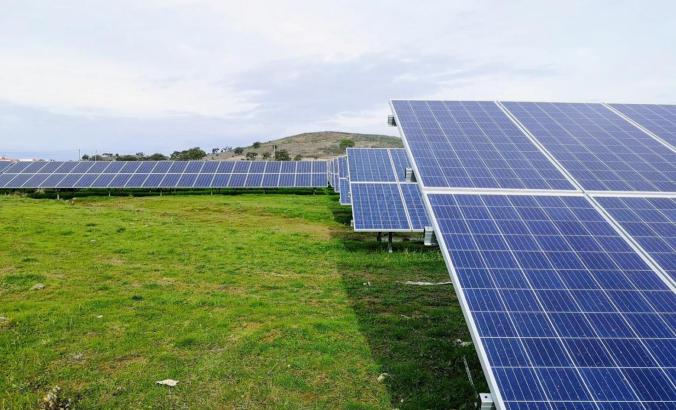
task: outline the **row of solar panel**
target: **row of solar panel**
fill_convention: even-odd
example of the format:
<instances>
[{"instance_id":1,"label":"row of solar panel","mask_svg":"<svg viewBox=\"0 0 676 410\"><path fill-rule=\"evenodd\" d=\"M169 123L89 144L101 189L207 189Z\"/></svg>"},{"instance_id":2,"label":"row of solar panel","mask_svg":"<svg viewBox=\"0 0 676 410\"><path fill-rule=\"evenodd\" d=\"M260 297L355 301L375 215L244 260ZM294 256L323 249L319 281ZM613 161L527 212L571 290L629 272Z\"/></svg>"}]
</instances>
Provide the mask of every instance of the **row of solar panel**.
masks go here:
<instances>
[{"instance_id":1,"label":"row of solar panel","mask_svg":"<svg viewBox=\"0 0 676 410\"><path fill-rule=\"evenodd\" d=\"M571 190L577 189L548 156L553 157L574 180L576 184L589 191L643 191L676 192L676 149L657 140L602 104L438 101L409 101L395 100L392 104L399 125L411 152L415 156L418 176L424 187L440 187ZM616 108L634 116L637 122L643 121L647 128L674 144L673 135L676 131L676 108L669 106L658 113L619 105ZM549 155L544 154L540 147L544 148Z\"/></svg>"},{"instance_id":2,"label":"row of solar panel","mask_svg":"<svg viewBox=\"0 0 676 410\"><path fill-rule=\"evenodd\" d=\"M278 173L270 174L255 173L243 174L222 174L218 173L208 174L187 173L181 174L170 173L162 174L137 173L133 174L124 173L114 174L83 174L79 173L63 174L59 173L47 174L13 174L5 173L0 175L0 188L9 189L32 188L74 188L78 189L89 188L252 188L314 187L319 188L326 187L326 174L322 173L316 174L282 174Z\"/></svg>"},{"instance_id":3,"label":"row of solar panel","mask_svg":"<svg viewBox=\"0 0 676 410\"><path fill-rule=\"evenodd\" d=\"M150 173L159 174L180 174L184 173L197 174L224 174L235 173L239 174L256 173L284 173L288 174L303 173L326 173L327 169L326 161L68 161L64 162L58 161L37 161L33 162L20 162L12 163L3 172L8 173L37 174L65 173L116 174Z\"/></svg>"},{"instance_id":4,"label":"row of solar panel","mask_svg":"<svg viewBox=\"0 0 676 410\"><path fill-rule=\"evenodd\" d=\"M622 236L581 193L577 196L487 195L478 190L462 195L425 192L431 207L431 215L458 295L461 300L499 408L516 409L562 408L581 409L676 408L676 296L673 285L658 270L676 280L676 199L592 195L595 202L630 235ZM409 101L392 103L406 144L425 187L462 187L574 189L568 181L514 123L509 116L521 122L585 190L629 190L674 191L673 150L637 128L604 106L583 104L444 102ZM674 129L663 111L650 110L657 125L647 128L658 135L657 129ZM630 237L662 268L655 269L628 243ZM541 177L530 180L519 177L523 171L536 171Z\"/></svg>"}]
</instances>

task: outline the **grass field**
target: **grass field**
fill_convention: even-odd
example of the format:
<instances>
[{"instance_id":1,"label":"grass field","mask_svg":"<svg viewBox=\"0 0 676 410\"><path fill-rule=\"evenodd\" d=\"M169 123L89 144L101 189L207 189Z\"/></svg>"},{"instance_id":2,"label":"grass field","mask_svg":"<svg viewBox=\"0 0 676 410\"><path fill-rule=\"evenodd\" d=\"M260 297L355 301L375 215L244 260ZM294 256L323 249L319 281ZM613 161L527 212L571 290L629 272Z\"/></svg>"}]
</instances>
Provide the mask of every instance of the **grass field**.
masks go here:
<instances>
[{"instance_id":1,"label":"grass field","mask_svg":"<svg viewBox=\"0 0 676 410\"><path fill-rule=\"evenodd\" d=\"M474 394L466 376L462 358L465 354L480 389L486 390L474 349L456 344L455 339L470 340L451 286L412 286L399 283L408 280L448 281L447 271L438 250L412 242L395 243L395 252L390 254L372 237L353 233L347 225L349 208L341 208L334 195L245 195L80 198L73 201L40 200L10 196L0 196L0 408L36 408L40 399L54 386L60 386L62 397L72 400L75 408L462 408L472 402ZM155 381L170 378L180 381L175 388L156 385ZM39 282L44 288L32 289Z\"/></svg>"}]
</instances>

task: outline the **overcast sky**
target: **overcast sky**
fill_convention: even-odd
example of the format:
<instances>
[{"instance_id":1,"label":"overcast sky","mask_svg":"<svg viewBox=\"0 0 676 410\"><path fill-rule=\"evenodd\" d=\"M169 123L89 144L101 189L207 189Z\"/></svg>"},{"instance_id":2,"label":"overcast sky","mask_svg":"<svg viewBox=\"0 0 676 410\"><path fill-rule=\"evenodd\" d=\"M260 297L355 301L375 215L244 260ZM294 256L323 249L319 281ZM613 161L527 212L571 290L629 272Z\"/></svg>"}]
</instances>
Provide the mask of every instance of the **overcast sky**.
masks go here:
<instances>
[{"instance_id":1,"label":"overcast sky","mask_svg":"<svg viewBox=\"0 0 676 410\"><path fill-rule=\"evenodd\" d=\"M0 155L75 158L78 148L85 152L167 152L192 146L207 148L242 145L301 132L327 130L396 134L395 130L385 126L389 98L491 99L676 103L676 1L534 1L530 2L438 1L260 1L174 0L56 1L0 0Z\"/></svg>"}]
</instances>

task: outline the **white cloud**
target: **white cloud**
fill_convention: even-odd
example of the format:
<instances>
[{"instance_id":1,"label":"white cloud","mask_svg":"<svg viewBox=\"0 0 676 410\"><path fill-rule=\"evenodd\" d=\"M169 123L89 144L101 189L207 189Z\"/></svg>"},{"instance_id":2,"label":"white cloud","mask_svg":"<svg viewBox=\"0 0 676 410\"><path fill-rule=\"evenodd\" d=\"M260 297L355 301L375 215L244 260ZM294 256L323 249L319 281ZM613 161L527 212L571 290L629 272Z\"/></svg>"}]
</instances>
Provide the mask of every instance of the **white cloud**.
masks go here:
<instances>
[{"instance_id":1,"label":"white cloud","mask_svg":"<svg viewBox=\"0 0 676 410\"><path fill-rule=\"evenodd\" d=\"M226 117L254 109L257 105L248 99L252 96L221 84L217 86L198 78L167 79L168 73L152 73L137 71L131 67L113 62L83 58L41 57L20 57L0 55L0 101L8 103L45 109L49 111L73 115L135 117L144 118L183 115L193 115L213 117Z\"/></svg>"}]
</instances>

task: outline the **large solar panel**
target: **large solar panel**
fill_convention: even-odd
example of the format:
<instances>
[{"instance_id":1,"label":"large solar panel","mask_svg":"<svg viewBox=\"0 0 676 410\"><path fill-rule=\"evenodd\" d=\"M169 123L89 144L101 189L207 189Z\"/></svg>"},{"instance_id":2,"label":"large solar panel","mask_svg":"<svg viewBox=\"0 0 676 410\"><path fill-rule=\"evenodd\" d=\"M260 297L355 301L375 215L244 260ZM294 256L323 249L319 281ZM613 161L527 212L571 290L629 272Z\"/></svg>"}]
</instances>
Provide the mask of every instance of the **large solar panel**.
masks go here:
<instances>
[{"instance_id":1,"label":"large solar panel","mask_svg":"<svg viewBox=\"0 0 676 410\"><path fill-rule=\"evenodd\" d=\"M355 231L375 231L380 232L403 231L423 231L429 224L419 188L417 183L405 181L406 169L410 166L404 149L373 148L348 148L347 152L348 160L349 186L351 191L359 191L359 195L351 195L354 226ZM378 213L377 209L383 206L383 202L388 202L388 207L383 208L383 213ZM396 219L393 221L388 220L389 216Z\"/></svg>"},{"instance_id":2,"label":"large solar panel","mask_svg":"<svg viewBox=\"0 0 676 410\"><path fill-rule=\"evenodd\" d=\"M15 163L6 168L0 178L0 188L8 189L29 188L80 188L174 188L178 189L195 188L283 188L287 187L312 188L321 188L327 185L326 176L327 170L325 161L297 161L291 162L269 161L162 161L96 162L92 161L58 162L39 161Z\"/></svg>"},{"instance_id":3,"label":"large solar panel","mask_svg":"<svg viewBox=\"0 0 676 410\"><path fill-rule=\"evenodd\" d=\"M565 177L494 102L427 101L410 101L394 100L392 106L400 129L405 136L405 142L412 155L416 158L417 176L423 187L530 189L574 190L573 186Z\"/></svg>"},{"instance_id":4,"label":"large solar panel","mask_svg":"<svg viewBox=\"0 0 676 410\"><path fill-rule=\"evenodd\" d=\"M672 147L676 147L676 105L635 104L610 104L610 106L637 123L663 140L669 143Z\"/></svg>"},{"instance_id":5,"label":"large solar panel","mask_svg":"<svg viewBox=\"0 0 676 410\"><path fill-rule=\"evenodd\" d=\"M618 222L627 233L638 242L641 247L668 273L672 280L676 281L676 199L672 198L609 197L599 197L595 198L614 220Z\"/></svg>"},{"instance_id":6,"label":"large solar panel","mask_svg":"<svg viewBox=\"0 0 676 410\"><path fill-rule=\"evenodd\" d=\"M4 172L4 170L8 168L12 163L13 162L9 161L0 160L0 174Z\"/></svg>"},{"instance_id":7,"label":"large solar panel","mask_svg":"<svg viewBox=\"0 0 676 410\"><path fill-rule=\"evenodd\" d=\"M411 230L402 198L397 184L369 183L359 183L355 184L351 184L351 191L354 220L354 229L357 231L374 231L383 232L405 231L407 232Z\"/></svg>"},{"instance_id":8,"label":"large solar panel","mask_svg":"<svg viewBox=\"0 0 676 410\"><path fill-rule=\"evenodd\" d=\"M394 170L388 149L382 148L348 148L347 153L349 176L350 182L395 182L397 179L394 173Z\"/></svg>"},{"instance_id":9,"label":"large solar panel","mask_svg":"<svg viewBox=\"0 0 676 410\"><path fill-rule=\"evenodd\" d=\"M450 267L458 295L465 310L498 405L507 409L676 408L676 391L674 382L676 359L676 295L583 196L480 195L428 194L443 251Z\"/></svg>"},{"instance_id":10,"label":"large solar panel","mask_svg":"<svg viewBox=\"0 0 676 410\"><path fill-rule=\"evenodd\" d=\"M601 104L571 103L543 103L503 102L504 105L586 190L595 191L676 191L676 153Z\"/></svg>"}]
</instances>

